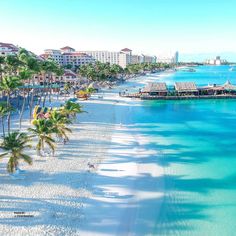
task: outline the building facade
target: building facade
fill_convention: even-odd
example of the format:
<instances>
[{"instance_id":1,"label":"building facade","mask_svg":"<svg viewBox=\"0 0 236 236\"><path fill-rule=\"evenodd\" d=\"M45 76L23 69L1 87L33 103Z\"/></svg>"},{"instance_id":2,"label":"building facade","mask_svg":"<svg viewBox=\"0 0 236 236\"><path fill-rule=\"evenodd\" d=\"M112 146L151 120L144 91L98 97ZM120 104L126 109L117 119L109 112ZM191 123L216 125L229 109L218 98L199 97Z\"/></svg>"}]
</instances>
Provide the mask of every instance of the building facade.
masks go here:
<instances>
[{"instance_id":1,"label":"building facade","mask_svg":"<svg viewBox=\"0 0 236 236\"><path fill-rule=\"evenodd\" d=\"M226 60L222 60L220 56L218 56L214 59L210 59L206 60L206 64L211 65L220 65L225 64L228 62Z\"/></svg>"},{"instance_id":2,"label":"building facade","mask_svg":"<svg viewBox=\"0 0 236 236\"><path fill-rule=\"evenodd\" d=\"M40 56L46 59L51 59L58 63L59 65L64 66L71 65L73 68L92 63L92 65L95 61L95 59L91 56L85 53L77 52L72 48L67 46L65 47L64 47L59 50L52 49L48 49L44 50L44 54L41 54Z\"/></svg>"},{"instance_id":3,"label":"building facade","mask_svg":"<svg viewBox=\"0 0 236 236\"><path fill-rule=\"evenodd\" d=\"M0 41L0 56L14 55L18 53L19 49L19 48L12 44L8 43L1 43Z\"/></svg>"},{"instance_id":4,"label":"building facade","mask_svg":"<svg viewBox=\"0 0 236 236\"><path fill-rule=\"evenodd\" d=\"M46 80L46 82L51 81L49 82L63 85L65 84L78 85L80 84L80 79L77 74L72 71L68 69L65 69L64 74L60 76L53 74L49 76L48 74L45 75L41 74L35 75L34 78L37 84L41 84L42 85Z\"/></svg>"},{"instance_id":5,"label":"building facade","mask_svg":"<svg viewBox=\"0 0 236 236\"><path fill-rule=\"evenodd\" d=\"M159 56L156 58L156 62L159 63L174 64L178 64L179 60L179 52L175 52L175 54L173 55L163 56Z\"/></svg>"},{"instance_id":6,"label":"building facade","mask_svg":"<svg viewBox=\"0 0 236 236\"><path fill-rule=\"evenodd\" d=\"M128 49L129 48L125 48L118 52L102 51L79 51L80 53L84 53L93 57L96 61L101 61L99 62L106 63L115 64L119 65L124 68L129 64L131 64L132 58L132 50Z\"/></svg>"},{"instance_id":7,"label":"building facade","mask_svg":"<svg viewBox=\"0 0 236 236\"><path fill-rule=\"evenodd\" d=\"M60 65L64 66L68 65L72 65L72 67L78 67L82 65L93 63L96 61L103 63L110 63L111 65L115 64L119 65L123 68L127 67L128 64L148 63L152 63L156 62L156 57L152 56L142 55L133 55L131 49L125 48L117 52L113 51L77 51L69 46L65 46L59 50L51 49L46 49L42 55L39 55L46 59L50 58L57 62Z\"/></svg>"},{"instance_id":8,"label":"building facade","mask_svg":"<svg viewBox=\"0 0 236 236\"><path fill-rule=\"evenodd\" d=\"M119 52L102 51L80 51L80 53L84 53L91 56L97 61L99 61L103 63L118 64L119 64Z\"/></svg>"}]
</instances>

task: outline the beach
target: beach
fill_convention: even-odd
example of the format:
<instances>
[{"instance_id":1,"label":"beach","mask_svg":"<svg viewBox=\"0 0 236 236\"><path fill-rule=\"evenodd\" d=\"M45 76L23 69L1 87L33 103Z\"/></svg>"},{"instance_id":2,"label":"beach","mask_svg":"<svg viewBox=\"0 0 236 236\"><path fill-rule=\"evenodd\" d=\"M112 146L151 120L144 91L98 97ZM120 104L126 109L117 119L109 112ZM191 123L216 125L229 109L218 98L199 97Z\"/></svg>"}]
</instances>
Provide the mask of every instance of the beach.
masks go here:
<instances>
[{"instance_id":1,"label":"beach","mask_svg":"<svg viewBox=\"0 0 236 236\"><path fill-rule=\"evenodd\" d=\"M149 180L148 176L156 177L163 174L163 169L152 163L139 163L139 159L143 160L147 156L157 151L147 150L141 146L148 143L148 139L139 135L138 130L130 124L129 119L132 114L132 101L119 101L118 95L112 94L101 100L96 99L89 101L81 102L87 112L79 115L77 120L72 126L73 133L68 144L64 145L59 144L55 156L37 157L32 149L28 152L33 154L34 164L28 167L25 163L20 164L21 169L25 170L24 179L11 179L5 170L6 160L0 163L1 194L0 201L1 208L0 215L0 231L2 235L143 235L142 231L151 234L154 229L154 220L152 226L150 219L156 215L157 208L154 208L153 202L144 206L139 203L157 199L155 203L157 207L161 204L158 200L163 194L163 182L157 183ZM28 127L28 121L25 120L23 126ZM155 188L160 190L155 192Z\"/></svg>"},{"instance_id":2,"label":"beach","mask_svg":"<svg viewBox=\"0 0 236 236\"><path fill-rule=\"evenodd\" d=\"M235 100L194 100L172 101L143 101L119 97L119 91L130 90L137 90L148 82L159 80L171 85L175 80L196 81L202 85L216 81L222 85L227 77L235 84L235 72L229 72L228 67L204 67L198 67L196 73L180 72L164 74L157 74L135 78L111 90L105 90L92 96L90 100L80 102L87 113L79 114L77 120L71 127L73 131L70 142L65 145L59 144L55 157L49 156L39 158L35 155L33 166L20 164L21 169L26 171L24 180L12 180L6 172L4 162L0 162L0 173L1 187L0 202L1 206L0 217L0 232L4 235L97 235L105 236L112 235L179 235L183 236L196 235L232 235L235 230L235 138ZM52 102L58 107L62 100ZM24 129L30 124L25 119ZM35 150L29 150L34 156Z\"/></svg>"}]
</instances>

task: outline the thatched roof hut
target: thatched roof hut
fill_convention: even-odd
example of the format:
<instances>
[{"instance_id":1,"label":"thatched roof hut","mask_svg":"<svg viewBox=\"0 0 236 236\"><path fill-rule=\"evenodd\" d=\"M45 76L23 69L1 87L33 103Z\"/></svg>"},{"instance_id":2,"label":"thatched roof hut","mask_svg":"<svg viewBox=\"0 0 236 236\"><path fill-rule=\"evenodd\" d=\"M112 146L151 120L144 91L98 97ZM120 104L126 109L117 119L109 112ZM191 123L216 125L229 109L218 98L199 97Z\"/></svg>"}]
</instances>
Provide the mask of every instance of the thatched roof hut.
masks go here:
<instances>
[{"instance_id":1,"label":"thatched roof hut","mask_svg":"<svg viewBox=\"0 0 236 236\"><path fill-rule=\"evenodd\" d=\"M224 89L224 90L231 91L236 91L236 86L231 84L229 80L227 80L225 84L222 86Z\"/></svg>"},{"instance_id":2,"label":"thatched roof hut","mask_svg":"<svg viewBox=\"0 0 236 236\"><path fill-rule=\"evenodd\" d=\"M175 90L178 92L198 92L198 90L196 84L193 82L175 82L174 87L175 85Z\"/></svg>"},{"instance_id":3,"label":"thatched roof hut","mask_svg":"<svg viewBox=\"0 0 236 236\"><path fill-rule=\"evenodd\" d=\"M98 90L100 89L100 87L98 83L99 82L93 82L89 84L88 88L92 88Z\"/></svg>"},{"instance_id":4,"label":"thatched roof hut","mask_svg":"<svg viewBox=\"0 0 236 236\"><path fill-rule=\"evenodd\" d=\"M158 83L148 83L144 88L142 91L144 93L154 93L167 92L167 88L166 83L161 83L162 82Z\"/></svg>"},{"instance_id":5,"label":"thatched roof hut","mask_svg":"<svg viewBox=\"0 0 236 236\"><path fill-rule=\"evenodd\" d=\"M236 86L231 84L230 81L226 81L226 83L222 85L216 85L216 84L200 87L199 86L199 90L204 90L209 91L207 90L218 91L236 91Z\"/></svg>"}]
</instances>

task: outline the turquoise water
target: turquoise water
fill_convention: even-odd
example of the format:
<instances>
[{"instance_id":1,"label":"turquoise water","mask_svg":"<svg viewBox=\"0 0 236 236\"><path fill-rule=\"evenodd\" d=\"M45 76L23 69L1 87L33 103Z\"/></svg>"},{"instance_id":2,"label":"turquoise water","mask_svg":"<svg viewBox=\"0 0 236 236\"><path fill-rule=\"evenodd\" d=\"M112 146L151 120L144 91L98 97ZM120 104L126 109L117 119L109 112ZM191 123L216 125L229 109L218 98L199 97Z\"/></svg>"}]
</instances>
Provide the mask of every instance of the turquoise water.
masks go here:
<instances>
[{"instance_id":1,"label":"turquoise water","mask_svg":"<svg viewBox=\"0 0 236 236\"><path fill-rule=\"evenodd\" d=\"M159 150L161 154L161 158L156 156L156 162L165 168L165 195L160 213L156 216L156 227L154 235L178 235L185 236L189 235L214 236L236 235L236 119L236 100L195 100L193 101L144 101L141 107L133 107L133 120L140 129L140 132L151 140L148 148ZM160 79L172 85L174 81L194 81L200 85L211 83L216 83L223 84L227 79L236 84L236 72L230 72L228 66L222 66L218 67L198 67L196 73L177 72ZM151 76L146 80L157 80Z\"/></svg>"},{"instance_id":2,"label":"turquoise water","mask_svg":"<svg viewBox=\"0 0 236 236\"><path fill-rule=\"evenodd\" d=\"M184 81L194 81L196 84L201 85L207 85L208 83L212 84L214 83L218 84L222 84L229 80L233 83L236 84L236 71L232 71L228 70L232 67L228 66L199 66L201 67L196 67L196 72L183 72L179 71L173 75L170 76L161 80L166 83L170 85L174 83L176 80L177 82Z\"/></svg>"}]
</instances>

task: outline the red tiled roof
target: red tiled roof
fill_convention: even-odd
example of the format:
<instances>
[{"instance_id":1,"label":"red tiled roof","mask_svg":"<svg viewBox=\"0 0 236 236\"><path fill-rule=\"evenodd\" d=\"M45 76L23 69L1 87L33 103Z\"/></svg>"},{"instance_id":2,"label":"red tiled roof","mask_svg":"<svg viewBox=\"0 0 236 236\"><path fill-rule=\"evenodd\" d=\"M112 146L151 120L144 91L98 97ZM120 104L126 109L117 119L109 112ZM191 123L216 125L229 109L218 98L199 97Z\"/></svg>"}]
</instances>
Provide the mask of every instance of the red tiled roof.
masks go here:
<instances>
[{"instance_id":1,"label":"red tiled roof","mask_svg":"<svg viewBox=\"0 0 236 236\"><path fill-rule=\"evenodd\" d=\"M127 48L125 48L120 51L130 52L133 51Z\"/></svg>"},{"instance_id":2,"label":"red tiled roof","mask_svg":"<svg viewBox=\"0 0 236 236\"><path fill-rule=\"evenodd\" d=\"M68 46L64 46L66 47L61 48L61 50L73 49L74 51L74 49Z\"/></svg>"},{"instance_id":3,"label":"red tiled roof","mask_svg":"<svg viewBox=\"0 0 236 236\"><path fill-rule=\"evenodd\" d=\"M42 55L38 55L43 58L47 58L51 55L47 54L40 54Z\"/></svg>"},{"instance_id":4,"label":"red tiled roof","mask_svg":"<svg viewBox=\"0 0 236 236\"><path fill-rule=\"evenodd\" d=\"M76 74L68 72L67 72L63 74L65 75L63 76L69 76L76 77Z\"/></svg>"},{"instance_id":5,"label":"red tiled roof","mask_svg":"<svg viewBox=\"0 0 236 236\"><path fill-rule=\"evenodd\" d=\"M13 49L14 51L18 51L18 49L15 45L8 43L4 43L0 42L0 47L7 47Z\"/></svg>"},{"instance_id":6,"label":"red tiled roof","mask_svg":"<svg viewBox=\"0 0 236 236\"><path fill-rule=\"evenodd\" d=\"M77 74L73 72L73 71L69 69L65 69L64 74L64 76L77 76Z\"/></svg>"}]
</instances>

